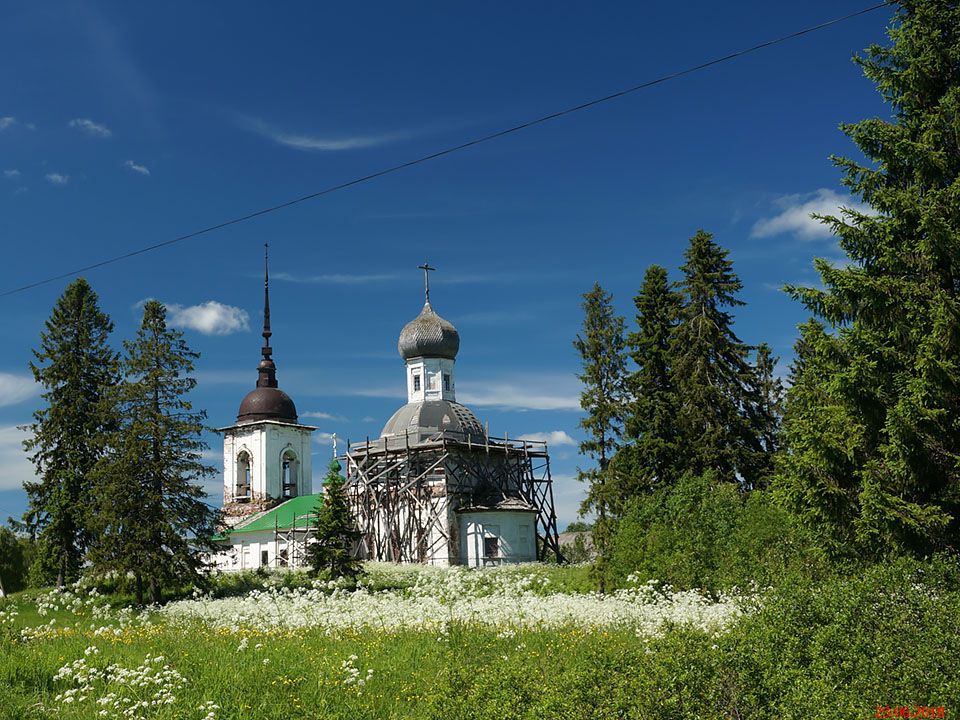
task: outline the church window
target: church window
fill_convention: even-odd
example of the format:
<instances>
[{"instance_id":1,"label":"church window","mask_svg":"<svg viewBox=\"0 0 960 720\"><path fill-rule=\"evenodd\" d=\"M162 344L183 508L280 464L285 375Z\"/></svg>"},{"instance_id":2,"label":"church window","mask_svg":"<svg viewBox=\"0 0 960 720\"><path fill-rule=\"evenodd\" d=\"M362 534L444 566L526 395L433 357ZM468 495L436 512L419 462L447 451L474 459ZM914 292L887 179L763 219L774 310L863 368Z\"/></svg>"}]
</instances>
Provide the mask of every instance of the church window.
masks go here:
<instances>
[{"instance_id":1,"label":"church window","mask_svg":"<svg viewBox=\"0 0 960 720\"><path fill-rule=\"evenodd\" d=\"M281 462L281 472L282 494L283 498L289 498L296 497L297 493L297 463L296 456L292 451L288 450L283 454Z\"/></svg>"},{"instance_id":2,"label":"church window","mask_svg":"<svg viewBox=\"0 0 960 720\"><path fill-rule=\"evenodd\" d=\"M265 567L269 565L269 556L267 550L261 550L261 566Z\"/></svg>"},{"instance_id":3,"label":"church window","mask_svg":"<svg viewBox=\"0 0 960 720\"><path fill-rule=\"evenodd\" d=\"M444 388L445 391L450 391L451 387L451 375L445 372L443 376Z\"/></svg>"},{"instance_id":4,"label":"church window","mask_svg":"<svg viewBox=\"0 0 960 720\"><path fill-rule=\"evenodd\" d=\"M415 374L413 377L413 388L415 392L420 391L421 387L421 379L419 374Z\"/></svg>"},{"instance_id":5,"label":"church window","mask_svg":"<svg viewBox=\"0 0 960 720\"><path fill-rule=\"evenodd\" d=\"M236 486L235 499L240 500L247 500L250 498L251 472L251 461L249 453L243 451L238 455L236 473Z\"/></svg>"}]
</instances>

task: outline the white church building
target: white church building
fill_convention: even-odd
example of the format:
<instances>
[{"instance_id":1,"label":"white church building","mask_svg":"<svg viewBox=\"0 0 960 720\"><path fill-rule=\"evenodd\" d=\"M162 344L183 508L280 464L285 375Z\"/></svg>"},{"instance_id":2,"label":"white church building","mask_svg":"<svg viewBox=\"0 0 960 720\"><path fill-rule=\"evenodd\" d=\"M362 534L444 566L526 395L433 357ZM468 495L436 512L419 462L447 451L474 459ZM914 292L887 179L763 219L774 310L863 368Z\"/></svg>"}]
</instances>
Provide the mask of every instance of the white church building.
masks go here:
<instances>
[{"instance_id":1,"label":"white church building","mask_svg":"<svg viewBox=\"0 0 960 720\"><path fill-rule=\"evenodd\" d=\"M481 566L534 560L559 551L546 443L492 438L471 410L456 401L455 364L461 338L455 327L432 310L429 297L429 266L424 265L426 302L419 314L402 329L397 347L405 365L406 402L386 423L378 439L348 445L340 463L346 467L347 488L361 540L355 552L364 559L449 565ZM268 277L265 268L263 345L256 387L242 399L235 423L223 428L224 488L224 527L216 539L220 550L210 558L219 571L306 566L306 548L314 536L313 522L322 494L312 494L311 434L317 429L299 422L294 401L278 387L272 356Z\"/></svg>"}]
</instances>

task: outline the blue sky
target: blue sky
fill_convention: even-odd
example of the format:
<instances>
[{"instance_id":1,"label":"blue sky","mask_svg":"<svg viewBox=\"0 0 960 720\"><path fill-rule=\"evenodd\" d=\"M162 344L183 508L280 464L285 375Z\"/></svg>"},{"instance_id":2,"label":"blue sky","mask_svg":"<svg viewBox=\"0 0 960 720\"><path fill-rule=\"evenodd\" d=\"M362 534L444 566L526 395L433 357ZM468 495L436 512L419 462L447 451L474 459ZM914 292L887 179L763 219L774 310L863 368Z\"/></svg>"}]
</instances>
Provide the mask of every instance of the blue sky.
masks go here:
<instances>
[{"instance_id":1,"label":"blue sky","mask_svg":"<svg viewBox=\"0 0 960 720\"><path fill-rule=\"evenodd\" d=\"M228 425L255 379L260 337L262 243L271 243L273 341L280 385L293 396L303 420L318 426L317 459L330 453L327 437L372 438L404 398L403 365L396 352L397 334L422 306L421 261L440 268L432 280L433 307L461 331L457 394L498 435L549 434L561 526L574 518L582 490L577 483L578 359L571 343L581 322L580 295L600 280L632 323L632 298L649 263L665 264L675 280L686 240L702 226L730 251L745 286L735 328L748 343L769 342L786 362L804 310L778 290L786 282L815 282L812 257L841 258L834 240L806 216L851 203L828 156L857 153L837 125L887 112L850 57L873 42L883 42L890 11L884 10L551 123L203 237L86 273L116 325L114 342L133 337L144 298L161 299L200 355L194 399L212 426ZM807 3L605 3L540 2L446 3L222 3L18 2L4 5L0 30L0 229L5 266L0 292L268 206L866 7L869 3L812 1ZM29 475L16 426L27 422L40 401L27 367L51 308L67 279L0 299L4 351L0 360L0 517L22 514L27 503L19 484ZM210 461L220 467L219 437L210 433Z\"/></svg>"}]
</instances>

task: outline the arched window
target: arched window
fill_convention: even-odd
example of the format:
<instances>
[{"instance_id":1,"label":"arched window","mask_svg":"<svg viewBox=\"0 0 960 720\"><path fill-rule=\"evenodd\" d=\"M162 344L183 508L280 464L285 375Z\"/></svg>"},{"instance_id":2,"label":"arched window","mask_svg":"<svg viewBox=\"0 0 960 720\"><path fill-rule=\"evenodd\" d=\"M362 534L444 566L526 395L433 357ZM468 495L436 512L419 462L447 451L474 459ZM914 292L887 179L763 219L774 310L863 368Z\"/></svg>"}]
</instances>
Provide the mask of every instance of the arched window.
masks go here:
<instances>
[{"instance_id":1,"label":"arched window","mask_svg":"<svg viewBox=\"0 0 960 720\"><path fill-rule=\"evenodd\" d=\"M295 453L291 450L287 448L282 455L281 460L281 476L282 494L284 498L297 497L298 461Z\"/></svg>"},{"instance_id":2,"label":"arched window","mask_svg":"<svg viewBox=\"0 0 960 720\"><path fill-rule=\"evenodd\" d=\"M250 499L251 491L251 459L248 452L243 451L237 456L236 479L236 488L234 500L245 501Z\"/></svg>"}]
</instances>

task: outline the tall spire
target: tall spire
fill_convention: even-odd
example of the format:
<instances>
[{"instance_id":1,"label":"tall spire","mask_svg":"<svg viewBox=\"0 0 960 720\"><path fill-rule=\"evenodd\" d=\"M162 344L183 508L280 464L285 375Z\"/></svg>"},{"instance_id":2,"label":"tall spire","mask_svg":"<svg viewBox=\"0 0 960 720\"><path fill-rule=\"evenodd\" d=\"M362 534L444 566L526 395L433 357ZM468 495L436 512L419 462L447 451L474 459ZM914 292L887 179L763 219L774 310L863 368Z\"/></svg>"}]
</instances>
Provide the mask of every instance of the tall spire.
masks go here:
<instances>
[{"instance_id":1,"label":"tall spire","mask_svg":"<svg viewBox=\"0 0 960 720\"><path fill-rule=\"evenodd\" d=\"M262 335L264 339L262 350L262 358L258 366L259 374L256 387L278 387L276 376L276 368L271 356L273 351L269 341L272 335L270 324L269 289L268 258L268 244L264 243L264 314Z\"/></svg>"},{"instance_id":2,"label":"tall spire","mask_svg":"<svg viewBox=\"0 0 960 720\"><path fill-rule=\"evenodd\" d=\"M428 306L430 301L429 292L429 272L437 269L428 265L430 264L426 262L417 268L424 270L425 286L425 301Z\"/></svg>"}]
</instances>

